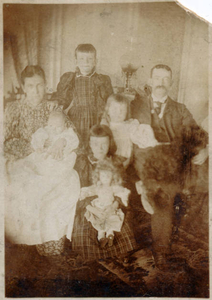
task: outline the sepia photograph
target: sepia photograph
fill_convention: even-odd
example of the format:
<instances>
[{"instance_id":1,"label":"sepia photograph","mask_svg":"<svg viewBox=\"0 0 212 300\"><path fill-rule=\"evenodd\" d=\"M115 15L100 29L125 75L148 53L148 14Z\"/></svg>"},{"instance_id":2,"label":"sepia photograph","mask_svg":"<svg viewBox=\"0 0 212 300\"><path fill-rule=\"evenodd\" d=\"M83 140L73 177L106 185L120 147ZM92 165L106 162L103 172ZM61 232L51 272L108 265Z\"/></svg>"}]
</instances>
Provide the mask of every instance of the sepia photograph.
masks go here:
<instances>
[{"instance_id":1,"label":"sepia photograph","mask_svg":"<svg viewBox=\"0 0 212 300\"><path fill-rule=\"evenodd\" d=\"M42 298L113 297L204 298L210 298L209 255L209 92L211 76L210 69L212 53L212 25L174 1L122 1L59 3L52 1L48 3L2 3L3 19L3 154L1 160L4 171L4 277L6 298Z\"/></svg>"}]
</instances>

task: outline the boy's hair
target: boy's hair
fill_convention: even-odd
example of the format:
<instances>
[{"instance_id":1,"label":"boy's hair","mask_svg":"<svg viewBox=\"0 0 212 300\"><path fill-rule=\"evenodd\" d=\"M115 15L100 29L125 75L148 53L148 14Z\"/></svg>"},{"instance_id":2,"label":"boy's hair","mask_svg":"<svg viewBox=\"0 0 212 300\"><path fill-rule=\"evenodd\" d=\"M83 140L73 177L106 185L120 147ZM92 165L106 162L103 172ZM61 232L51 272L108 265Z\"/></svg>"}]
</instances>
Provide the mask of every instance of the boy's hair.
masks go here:
<instances>
[{"instance_id":1,"label":"boy's hair","mask_svg":"<svg viewBox=\"0 0 212 300\"><path fill-rule=\"evenodd\" d=\"M120 185L122 184L122 180L121 171L115 166L111 160L112 159L106 158L105 160L98 162L94 171L92 175L93 180L93 184L97 185L99 181L100 177L100 171L108 171L112 172L113 176L112 175L112 180L111 185Z\"/></svg>"},{"instance_id":2,"label":"boy's hair","mask_svg":"<svg viewBox=\"0 0 212 300\"><path fill-rule=\"evenodd\" d=\"M38 75L43 78L44 82L46 81L45 74L44 70L39 66L37 65L29 65L22 71L21 76L21 82L23 86L25 82L25 78L29 78L35 76L33 75Z\"/></svg>"},{"instance_id":3,"label":"boy's hair","mask_svg":"<svg viewBox=\"0 0 212 300\"><path fill-rule=\"evenodd\" d=\"M172 76L172 72L171 68L167 65L161 64L157 64L159 65L155 65L151 70L151 74L150 72L151 79L153 74L154 69L164 69L170 72L171 74L171 78Z\"/></svg>"},{"instance_id":4,"label":"boy's hair","mask_svg":"<svg viewBox=\"0 0 212 300\"><path fill-rule=\"evenodd\" d=\"M110 95L105 106L105 110L103 114L103 118L107 118L106 119L109 124L110 121L108 113L109 109L110 106L113 101L117 102L121 104L125 104L127 108L126 120L130 119L130 106L129 101L124 95L120 94L114 94Z\"/></svg>"},{"instance_id":5,"label":"boy's hair","mask_svg":"<svg viewBox=\"0 0 212 300\"><path fill-rule=\"evenodd\" d=\"M109 147L108 156L113 156L115 153L117 149L113 136L112 132L108 126L104 125L95 125L90 129L90 133L89 137L108 137L109 139Z\"/></svg>"},{"instance_id":6,"label":"boy's hair","mask_svg":"<svg viewBox=\"0 0 212 300\"><path fill-rule=\"evenodd\" d=\"M75 58L77 58L77 54L78 52L87 53L94 53L94 54L96 58L96 51L95 47L91 44L79 44L75 50Z\"/></svg>"}]
</instances>

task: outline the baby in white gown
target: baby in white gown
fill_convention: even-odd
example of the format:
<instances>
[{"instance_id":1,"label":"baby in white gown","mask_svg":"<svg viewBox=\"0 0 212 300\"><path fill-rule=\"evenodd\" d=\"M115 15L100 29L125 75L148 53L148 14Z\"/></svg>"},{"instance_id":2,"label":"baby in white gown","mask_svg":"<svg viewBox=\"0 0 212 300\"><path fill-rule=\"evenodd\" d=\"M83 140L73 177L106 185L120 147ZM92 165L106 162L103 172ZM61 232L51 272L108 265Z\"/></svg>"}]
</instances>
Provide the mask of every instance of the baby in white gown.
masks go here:
<instances>
[{"instance_id":1,"label":"baby in white gown","mask_svg":"<svg viewBox=\"0 0 212 300\"><path fill-rule=\"evenodd\" d=\"M57 179L61 175L73 168L76 160L76 154L73 150L77 148L79 144L79 140L76 133L74 132L73 128L66 128L65 123L65 116L60 112L52 112L50 115L47 126L43 128L38 129L32 136L31 144L35 152L34 152L26 158L24 160L24 166L30 168L36 172L41 175L47 175L51 177L56 175ZM63 148L60 158L52 154L52 149L56 143L61 143Z\"/></svg>"}]
</instances>

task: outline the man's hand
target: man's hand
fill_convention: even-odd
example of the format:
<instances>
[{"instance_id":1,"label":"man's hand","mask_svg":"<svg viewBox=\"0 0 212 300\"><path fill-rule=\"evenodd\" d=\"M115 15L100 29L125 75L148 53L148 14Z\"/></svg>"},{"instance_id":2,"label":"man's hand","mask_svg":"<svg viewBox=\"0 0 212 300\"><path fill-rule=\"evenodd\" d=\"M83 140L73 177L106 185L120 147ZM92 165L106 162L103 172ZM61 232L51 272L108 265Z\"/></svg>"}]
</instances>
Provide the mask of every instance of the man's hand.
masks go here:
<instances>
[{"instance_id":1,"label":"man's hand","mask_svg":"<svg viewBox=\"0 0 212 300\"><path fill-rule=\"evenodd\" d=\"M141 180L135 183L136 189L138 194L141 195L143 192L143 183Z\"/></svg>"},{"instance_id":2,"label":"man's hand","mask_svg":"<svg viewBox=\"0 0 212 300\"><path fill-rule=\"evenodd\" d=\"M59 160L63 159L63 150L66 145L66 140L63 138L61 138L56 141L48 152L46 156L46 159L50 154L53 159Z\"/></svg>"},{"instance_id":3,"label":"man's hand","mask_svg":"<svg viewBox=\"0 0 212 300\"><path fill-rule=\"evenodd\" d=\"M192 163L197 165L201 165L205 162L208 157L208 147L205 148L200 150L199 153L192 158Z\"/></svg>"},{"instance_id":4,"label":"man's hand","mask_svg":"<svg viewBox=\"0 0 212 300\"><path fill-rule=\"evenodd\" d=\"M137 182L136 183L136 189L138 194L141 195L141 201L144 208L149 214L154 214L154 210L150 203L149 202L147 195L147 193L142 181L141 180Z\"/></svg>"}]
</instances>

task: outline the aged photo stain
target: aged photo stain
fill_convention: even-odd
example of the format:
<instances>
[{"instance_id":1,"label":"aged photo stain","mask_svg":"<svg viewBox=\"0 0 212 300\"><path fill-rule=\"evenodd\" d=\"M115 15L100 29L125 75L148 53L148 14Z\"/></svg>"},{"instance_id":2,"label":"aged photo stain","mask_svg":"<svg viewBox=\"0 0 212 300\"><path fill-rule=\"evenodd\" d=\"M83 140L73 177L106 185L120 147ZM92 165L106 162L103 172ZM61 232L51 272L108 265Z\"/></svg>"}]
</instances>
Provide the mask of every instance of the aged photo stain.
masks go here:
<instances>
[{"instance_id":1,"label":"aged photo stain","mask_svg":"<svg viewBox=\"0 0 212 300\"><path fill-rule=\"evenodd\" d=\"M209 159L208 96L209 34L209 25L173 2L154 2L133 3L47 4L3 4L4 56L4 135L5 251L5 297L13 298L72 297L156 297L209 298L209 186L208 177Z\"/></svg>"}]
</instances>

